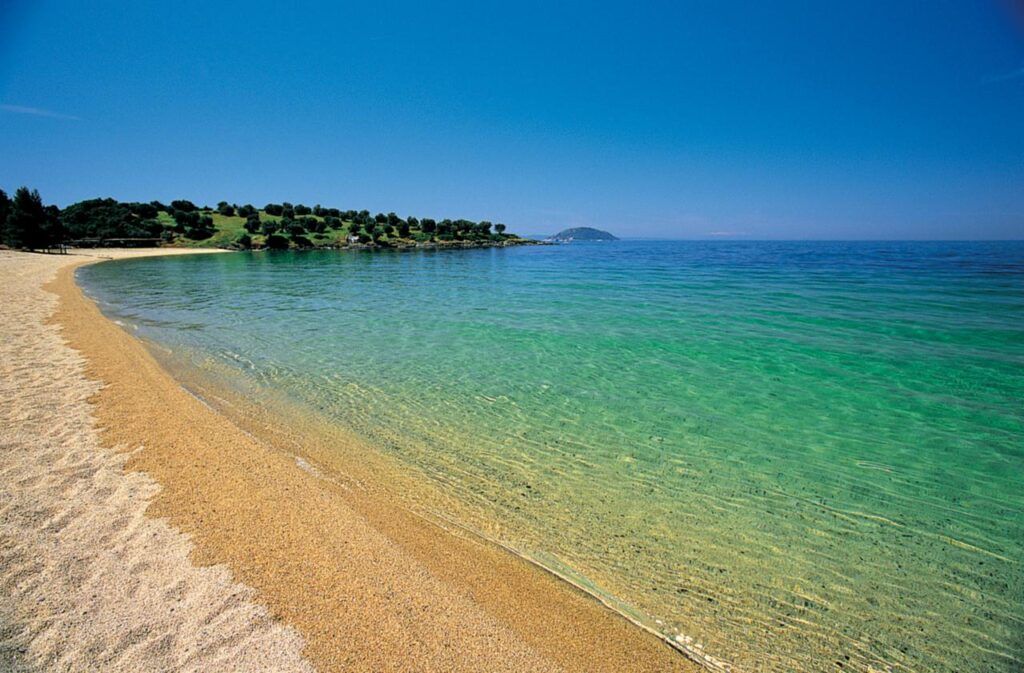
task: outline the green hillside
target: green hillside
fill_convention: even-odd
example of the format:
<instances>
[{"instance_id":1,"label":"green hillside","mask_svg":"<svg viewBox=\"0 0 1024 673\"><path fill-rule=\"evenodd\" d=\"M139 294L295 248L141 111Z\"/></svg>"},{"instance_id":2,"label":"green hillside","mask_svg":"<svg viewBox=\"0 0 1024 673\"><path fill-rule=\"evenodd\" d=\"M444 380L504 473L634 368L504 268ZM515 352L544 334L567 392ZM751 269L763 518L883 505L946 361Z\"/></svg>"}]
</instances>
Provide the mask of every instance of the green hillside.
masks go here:
<instances>
[{"instance_id":1,"label":"green hillside","mask_svg":"<svg viewBox=\"0 0 1024 673\"><path fill-rule=\"evenodd\" d=\"M254 249L267 248L406 247L423 245L448 246L513 244L530 242L505 232L505 225L482 221L400 217L393 213L371 215L367 210L357 211L289 204L268 204L260 210L250 205L239 206L222 202L215 208L199 207L186 200L172 201L170 205L159 203L124 203L111 199L94 199L73 204L60 212L66 240L79 245L137 245L158 244L178 247Z\"/></svg>"}]
</instances>

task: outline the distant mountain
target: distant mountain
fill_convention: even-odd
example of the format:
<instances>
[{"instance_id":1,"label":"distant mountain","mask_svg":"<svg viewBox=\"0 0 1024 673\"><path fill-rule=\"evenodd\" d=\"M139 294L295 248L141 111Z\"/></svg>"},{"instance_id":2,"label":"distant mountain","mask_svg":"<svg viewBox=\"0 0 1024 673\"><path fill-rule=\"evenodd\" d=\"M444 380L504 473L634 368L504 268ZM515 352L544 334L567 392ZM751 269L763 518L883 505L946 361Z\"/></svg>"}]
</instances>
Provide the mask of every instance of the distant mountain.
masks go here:
<instances>
[{"instance_id":1,"label":"distant mountain","mask_svg":"<svg viewBox=\"0 0 1024 673\"><path fill-rule=\"evenodd\" d=\"M611 233L593 228L587 227L579 227L566 229L550 237L549 241L557 242L584 241L614 241L619 239Z\"/></svg>"}]
</instances>

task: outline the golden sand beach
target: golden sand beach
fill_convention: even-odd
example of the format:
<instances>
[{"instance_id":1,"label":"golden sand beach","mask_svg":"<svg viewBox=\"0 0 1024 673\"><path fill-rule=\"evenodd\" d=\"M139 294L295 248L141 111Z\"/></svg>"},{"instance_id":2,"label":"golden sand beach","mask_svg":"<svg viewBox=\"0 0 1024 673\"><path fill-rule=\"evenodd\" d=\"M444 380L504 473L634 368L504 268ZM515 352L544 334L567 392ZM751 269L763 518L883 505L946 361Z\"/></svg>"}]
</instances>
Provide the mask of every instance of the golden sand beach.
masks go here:
<instances>
[{"instance_id":1,"label":"golden sand beach","mask_svg":"<svg viewBox=\"0 0 1024 673\"><path fill-rule=\"evenodd\" d=\"M469 535L452 533L412 513L384 489L358 489L297 463L296 456L254 436L185 391L134 337L106 319L74 283L73 268L100 258L181 252L164 249L156 251L98 251L93 255L40 255L0 251L0 448L0 666L13 670L532 671L695 671L697 665L582 592L504 550Z\"/></svg>"}]
</instances>

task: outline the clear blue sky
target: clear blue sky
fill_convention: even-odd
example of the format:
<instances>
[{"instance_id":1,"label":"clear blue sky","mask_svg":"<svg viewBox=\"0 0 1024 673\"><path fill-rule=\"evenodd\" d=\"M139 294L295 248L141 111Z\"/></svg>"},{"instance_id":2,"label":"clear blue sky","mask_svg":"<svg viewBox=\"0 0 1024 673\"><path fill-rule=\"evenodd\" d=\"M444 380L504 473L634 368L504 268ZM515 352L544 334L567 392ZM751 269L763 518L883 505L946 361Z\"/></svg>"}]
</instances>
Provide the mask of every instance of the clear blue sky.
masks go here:
<instances>
[{"instance_id":1,"label":"clear blue sky","mask_svg":"<svg viewBox=\"0 0 1024 673\"><path fill-rule=\"evenodd\" d=\"M688 238L1024 238L1024 15L1020 3L979 0L915 2L486 3L359 2L303 6L299 3L9 2L0 2L0 187L28 184L59 205L102 195L128 200L187 198L203 203L288 201L411 215L504 221L521 233L546 233L568 226L595 225L625 236Z\"/></svg>"}]
</instances>

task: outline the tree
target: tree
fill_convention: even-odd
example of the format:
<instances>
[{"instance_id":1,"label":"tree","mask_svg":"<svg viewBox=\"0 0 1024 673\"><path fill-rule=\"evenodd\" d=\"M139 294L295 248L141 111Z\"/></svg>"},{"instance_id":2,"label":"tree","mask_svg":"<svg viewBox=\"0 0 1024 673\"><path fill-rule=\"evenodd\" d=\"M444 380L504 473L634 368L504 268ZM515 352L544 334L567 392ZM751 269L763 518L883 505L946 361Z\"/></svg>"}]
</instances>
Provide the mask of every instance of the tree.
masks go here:
<instances>
[{"instance_id":1,"label":"tree","mask_svg":"<svg viewBox=\"0 0 1024 673\"><path fill-rule=\"evenodd\" d=\"M348 226L348 230L350 234L354 235L358 235L361 228L361 224L353 220Z\"/></svg>"},{"instance_id":2,"label":"tree","mask_svg":"<svg viewBox=\"0 0 1024 673\"><path fill-rule=\"evenodd\" d=\"M269 215L277 216L281 216L283 212L283 206L277 204L269 203L265 205L263 210Z\"/></svg>"},{"instance_id":3,"label":"tree","mask_svg":"<svg viewBox=\"0 0 1024 673\"><path fill-rule=\"evenodd\" d=\"M275 234L279 229L279 225L278 221L274 220L269 220L262 222L262 233L266 236L271 236Z\"/></svg>"},{"instance_id":4,"label":"tree","mask_svg":"<svg viewBox=\"0 0 1024 673\"><path fill-rule=\"evenodd\" d=\"M26 187L21 187L16 191L15 196L9 207L5 229L5 243L12 248L21 248L31 250L46 246L45 231L47 217L38 190L30 190Z\"/></svg>"},{"instance_id":5,"label":"tree","mask_svg":"<svg viewBox=\"0 0 1024 673\"><path fill-rule=\"evenodd\" d=\"M247 234L240 234L235 241L235 245L240 248L247 250L252 247L252 241L251 237Z\"/></svg>"},{"instance_id":6,"label":"tree","mask_svg":"<svg viewBox=\"0 0 1024 673\"><path fill-rule=\"evenodd\" d=\"M110 198L81 201L68 206L61 212L61 219L69 239L87 238L146 238L159 236L163 227L154 225L160 210L153 204L122 203ZM182 227L198 221L199 213L172 209L172 215Z\"/></svg>"},{"instance_id":7,"label":"tree","mask_svg":"<svg viewBox=\"0 0 1024 673\"><path fill-rule=\"evenodd\" d=\"M176 210L174 213L174 218L177 224L182 226L189 227L199 226L200 216L197 211L192 211Z\"/></svg>"},{"instance_id":8,"label":"tree","mask_svg":"<svg viewBox=\"0 0 1024 673\"><path fill-rule=\"evenodd\" d=\"M199 218L195 225L186 229L185 233L186 237L195 240L204 240L212 237L215 232L212 217L208 215L204 215ZM199 213L191 213L197 215Z\"/></svg>"},{"instance_id":9,"label":"tree","mask_svg":"<svg viewBox=\"0 0 1024 673\"><path fill-rule=\"evenodd\" d=\"M45 221L43 229L43 243L47 248L54 247L62 247L65 237L65 232L61 218L61 213L59 208L54 205L45 206ZM157 232L162 229L162 225L158 225Z\"/></svg>"},{"instance_id":10,"label":"tree","mask_svg":"<svg viewBox=\"0 0 1024 673\"><path fill-rule=\"evenodd\" d=\"M495 232L496 231L499 235L504 234L504 233L506 229L506 225L502 223L498 223L494 225Z\"/></svg>"},{"instance_id":11,"label":"tree","mask_svg":"<svg viewBox=\"0 0 1024 673\"><path fill-rule=\"evenodd\" d=\"M151 203L129 203L125 205L131 212L133 214L142 219L153 219L157 217L159 212L158 208Z\"/></svg>"},{"instance_id":12,"label":"tree","mask_svg":"<svg viewBox=\"0 0 1024 673\"><path fill-rule=\"evenodd\" d=\"M294 207L294 211L296 215L303 216L310 215L312 211L309 207L299 204Z\"/></svg>"},{"instance_id":13,"label":"tree","mask_svg":"<svg viewBox=\"0 0 1024 673\"><path fill-rule=\"evenodd\" d=\"M378 224L384 224L387 220L387 216L382 213L377 213L374 217L375 222Z\"/></svg>"},{"instance_id":14,"label":"tree","mask_svg":"<svg viewBox=\"0 0 1024 673\"><path fill-rule=\"evenodd\" d=\"M475 222L463 219L458 219L453 224L453 230L457 238L461 238L467 235L470 235L476 231L477 224Z\"/></svg>"},{"instance_id":15,"label":"tree","mask_svg":"<svg viewBox=\"0 0 1024 673\"><path fill-rule=\"evenodd\" d=\"M289 242L287 238L274 234L267 237L266 242L266 247L270 249L281 250L289 248Z\"/></svg>"},{"instance_id":16,"label":"tree","mask_svg":"<svg viewBox=\"0 0 1024 673\"><path fill-rule=\"evenodd\" d=\"M399 236L403 238L408 238L411 233L410 223L407 221L400 221L398 229Z\"/></svg>"},{"instance_id":17,"label":"tree","mask_svg":"<svg viewBox=\"0 0 1024 673\"><path fill-rule=\"evenodd\" d=\"M235 213L235 208L229 204L225 201L220 201L217 208L218 213L224 216L233 216Z\"/></svg>"},{"instance_id":18,"label":"tree","mask_svg":"<svg viewBox=\"0 0 1024 673\"><path fill-rule=\"evenodd\" d=\"M10 208L11 202L7 194L0 188L0 243L6 243L6 237L5 232L6 230L6 221Z\"/></svg>"},{"instance_id":19,"label":"tree","mask_svg":"<svg viewBox=\"0 0 1024 673\"><path fill-rule=\"evenodd\" d=\"M247 216L245 224L243 225L245 230L251 234L257 233L260 229L261 225L259 214L254 212Z\"/></svg>"},{"instance_id":20,"label":"tree","mask_svg":"<svg viewBox=\"0 0 1024 673\"><path fill-rule=\"evenodd\" d=\"M175 210L179 210L183 211L190 212L198 210L197 206L190 201L186 200L172 200L171 205Z\"/></svg>"},{"instance_id":21,"label":"tree","mask_svg":"<svg viewBox=\"0 0 1024 673\"><path fill-rule=\"evenodd\" d=\"M424 233L433 234L437 229L437 225L435 220L431 218L423 218L420 222L421 228Z\"/></svg>"}]
</instances>

